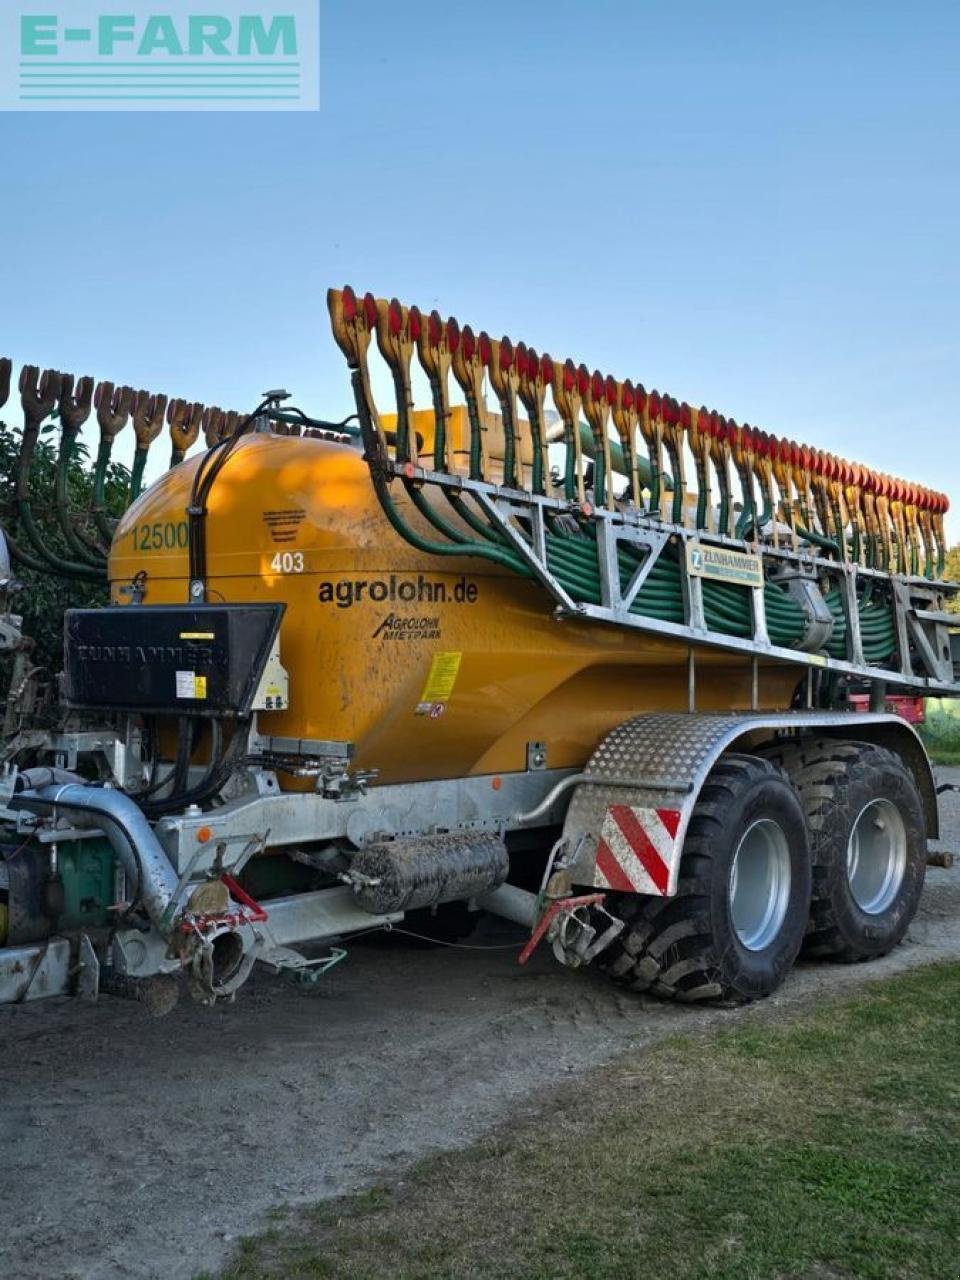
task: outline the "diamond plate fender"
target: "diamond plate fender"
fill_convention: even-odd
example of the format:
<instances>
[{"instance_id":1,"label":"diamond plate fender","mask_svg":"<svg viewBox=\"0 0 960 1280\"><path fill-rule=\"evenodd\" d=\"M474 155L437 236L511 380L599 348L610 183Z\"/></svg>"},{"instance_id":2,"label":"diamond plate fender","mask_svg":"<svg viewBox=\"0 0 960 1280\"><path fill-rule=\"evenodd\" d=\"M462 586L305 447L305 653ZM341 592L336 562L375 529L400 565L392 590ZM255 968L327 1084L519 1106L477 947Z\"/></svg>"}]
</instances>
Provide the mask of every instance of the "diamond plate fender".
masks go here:
<instances>
[{"instance_id":1,"label":"diamond plate fender","mask_svg":"<svg viewBox=\"0 0 960 1280\"><path fill-rule=\"evenodd\" d=\"M621 724L600 743L585 768L583 781L574 789L564 823L565 862L575 884L663 896L676 894L681 851L692 812L707 776L722 754L732 748L751 751L760 743L807 732L876 742L898 753L913 774L925 806L929 836L938 834L936 793L932 770L923 746L913 728L894 714L805 711L763 714L650 713L637 716Z\"/></svg>"}]
</instances>

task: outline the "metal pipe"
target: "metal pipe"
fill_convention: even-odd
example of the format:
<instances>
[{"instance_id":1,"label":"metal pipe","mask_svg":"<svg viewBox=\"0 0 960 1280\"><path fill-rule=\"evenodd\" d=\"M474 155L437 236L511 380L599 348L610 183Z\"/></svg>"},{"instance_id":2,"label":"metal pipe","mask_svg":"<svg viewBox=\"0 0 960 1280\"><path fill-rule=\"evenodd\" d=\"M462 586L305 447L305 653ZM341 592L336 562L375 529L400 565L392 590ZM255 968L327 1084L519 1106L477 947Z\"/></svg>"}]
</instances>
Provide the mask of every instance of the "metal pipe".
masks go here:
<instances>
[{"instance_id":1,"label":"metal pipe","mask_svg":"<svg viewBox=\"0 0 960 1280\"><path fill-rule=\"evenodd\" d=\"M692 783L678 779L645 779L641 777L609 777L582 772L569 775L558 782L534 808L526 812L513 815L512 822L517 825L532 823L548 813L555 803L564 792L574 787L582 785L593 785L618 788L627 788L660 792L678 792L686 795L691 789Z\"/></svg>"},{"instance_id":2,"label":"metal pipe","mask_svg":"<svg viewBox=\"0 0 960 1280\"><path fill-rule=\"evenodd\" d=\"M77 783L62 785L48 785L13 795L10 807L43 815L60 810L68 812L76 828L100 828L127 872L137 884L137 894L150 917L163 934L169 934L179 882L178 876L147 819L132 799L121 792Z\"/></svg>"},{"instance_id":3,"label":"metal pipe","mask_svg":"<svg viewBox=\"0 0 960 1280\"><path fill-rule=\"evenodd\" d=\"M531 929L538 918L538 895L505 882L497 888L482 895L475 900L478 908Z\"/></svg>"},{"instance_id":4,"label":"metal pipe","mask_svg":"<svg viewBox=\"0 0 960 1280\"><path fill-rule=\"evenodd\" d=\"M610 440L610 458L612 469L622 476L630 477L630 465L620 444ZM594 460L596 451L594 436L588 424L580 421L579 430L582 454ZM562 422L548 424L544 433L547 444L564 443L564 431ZM652 477L650 466L646 459L637 456L636 460L640 485L644 488L650 489ZM673 491L673 478L665 472L661 477L665 489Z\"/></svg>"}]
</instances>

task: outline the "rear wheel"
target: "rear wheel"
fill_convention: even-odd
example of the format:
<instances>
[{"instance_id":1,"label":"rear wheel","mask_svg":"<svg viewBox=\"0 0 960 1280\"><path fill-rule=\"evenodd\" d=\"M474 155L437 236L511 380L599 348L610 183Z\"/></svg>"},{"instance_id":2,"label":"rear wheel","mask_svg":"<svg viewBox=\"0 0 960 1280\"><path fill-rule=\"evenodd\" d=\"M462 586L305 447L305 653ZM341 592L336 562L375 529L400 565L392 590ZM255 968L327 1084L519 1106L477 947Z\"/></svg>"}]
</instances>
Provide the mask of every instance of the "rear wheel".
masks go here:
<instances>
[{"instance_id":1,"label":"rear wheel","mask_svg":"<svg viewBox=\"0 0 960 1280\"><path fill-rule=\"evenodd\" d=\"M723 998L748 999L768 995L778 986L798 955L809 909L810 869L806 828L799 799L782 772L770 762L753 756L729 755L716 764L702 790L692 814L682 854L677 895L672 898L620 895L610 909L627 921L625 931L598 960L614 979L636 989L683 1001Z\"/></svg>"},{"instance_id":2,"label":"rear wheel","mask_svg":"<svg viewBox=\"0 0 960 1280\"><path fill-rule=\"evenodd\" d=\"M844 961L860 961L883 955L901 941L916 911L923 886L926 862L926 829L922 802L912 775L894 753L869 743L821 739L798 744L777 756L800 794L810 831L813 878L811 913L804 949L809 956L832 956Z\"/></svg>"}]
</instances>

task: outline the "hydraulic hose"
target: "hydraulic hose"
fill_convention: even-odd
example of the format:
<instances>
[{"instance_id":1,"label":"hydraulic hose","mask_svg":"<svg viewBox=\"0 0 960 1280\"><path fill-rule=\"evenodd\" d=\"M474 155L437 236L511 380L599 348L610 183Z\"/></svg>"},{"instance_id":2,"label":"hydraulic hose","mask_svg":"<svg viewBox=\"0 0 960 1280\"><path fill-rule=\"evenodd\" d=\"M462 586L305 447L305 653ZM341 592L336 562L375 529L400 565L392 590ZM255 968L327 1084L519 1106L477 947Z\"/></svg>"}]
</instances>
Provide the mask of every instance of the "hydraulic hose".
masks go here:
<instances>
[{"instance_id":1,"label":"hydraulic hose","mask_svg":"<svg viewBox=\"0 0 960 1280\"><path fill-rule=\"evenodd\" d=\"M64 423L62 428L60 449L56 465L54 503L58 524L69 550L82 561L96 568L102 568L105 564L106 556L105 551L94 552L82 542L71 521L68 494L69 466L73 452L77 434L76 430Z\"/></svg>"},{"instance_id":2,"label":"hydraulic hose","mask_svg":"<svg viewBox=\"0 0 960 1280\"><path fill-rule=\"evenodd\" d=\"M28 422L24 428L17 468L17 475L15 496L18 519L28 538L31 545L43 564L43 572L48 573L51 569L66 576L101 584L106 581L106 564L99 570L88 563L84 564L61 557L49 548L33 516L30 498L29 474L40 427Z\"/></svg>"},{"instance_id":3,"label":"hydraulic hose","mask_svg":"<svg viewBox=\"0 0 960 1280\"><path fill-rule=\"evenodd\" d=\"M112 542L117 523L107 516L105 484L112 453L113 437L101 439L94 471L90 513L96 527L108 545Z\"/></svg>"}]
</instances>

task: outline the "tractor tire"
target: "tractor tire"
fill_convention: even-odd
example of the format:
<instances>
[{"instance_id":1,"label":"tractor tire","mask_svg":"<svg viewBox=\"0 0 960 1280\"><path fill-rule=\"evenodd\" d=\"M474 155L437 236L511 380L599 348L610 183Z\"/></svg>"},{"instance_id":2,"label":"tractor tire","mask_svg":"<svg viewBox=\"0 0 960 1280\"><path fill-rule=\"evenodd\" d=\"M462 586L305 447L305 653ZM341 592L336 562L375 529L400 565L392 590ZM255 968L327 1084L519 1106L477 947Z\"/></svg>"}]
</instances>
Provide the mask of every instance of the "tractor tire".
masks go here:
<instances>
[{"instance_id":1,"label":"tractor tire","mask_svg":"<svg viewBox=\"0 0 960 1280\"><path fill-rule=\"evenodd\" d=\"M811 876L806 825L798 796L783 773L769 761L753 756L731 754L721 758L704 784L690 820L681 857L677 895L669 898L623 894L610 902L610 909L627 922L622 935L597 960L613 979L633 989L684 1002L718 999L738 1002L768 995L778 987L799 953L809 912Z\"/></svg>"},{"instance_id":2,"label":"tractor tire","mask_svg":"<svg viewBox=\"0 0 960 1280\"><path fill-rule=\"evenodd\" d=\"M803 950L809 957L832 957L847 963L882 957L901 941L916 912L923 887L926 865L926 824L921 798L911 773L895 753L874 744L833 739L815 739L788 748L775 757L788 774L802 800L810 833L813 879L811 912Z\"/></svg>"}]
</instances>

